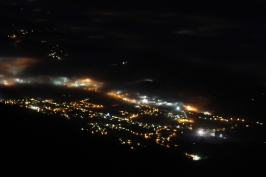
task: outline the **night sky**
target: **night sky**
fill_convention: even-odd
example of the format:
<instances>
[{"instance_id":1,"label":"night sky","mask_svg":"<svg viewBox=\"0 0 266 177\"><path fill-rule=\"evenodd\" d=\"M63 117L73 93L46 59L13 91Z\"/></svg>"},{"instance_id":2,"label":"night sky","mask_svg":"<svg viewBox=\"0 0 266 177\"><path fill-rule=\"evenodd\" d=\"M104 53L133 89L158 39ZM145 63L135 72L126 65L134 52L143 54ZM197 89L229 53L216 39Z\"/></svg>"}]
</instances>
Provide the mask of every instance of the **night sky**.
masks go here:
<instances>
[{"instance_id":1,"label":"night sky","mask_svg":"<svg viewBox=\"0 0 266 177\"><path fill-rule=\"evenodd\" d=\"M89 1L85 3L79 0L68 2L59 0L49 1L44 0L12 1L5 0L0 3L0 11L2 20L0 57L1 61L0 68L2 74L22 74L31 76L38 75L74 76L79 75L88 75L97 79L107 81L129 82L134 80L150 78L158 81L177 91L193 93L191 99L201 98L207 100L220 97L227 97L227 100L222 100L223 104L230 102L230 96L238 95L231 102L248 102L255 98L261 99L265 90L266 78L266 52L265 48L266 36L266 1L254 1L250 3L246 1L183 1L154 1L136 2L131 0L123 1ZM12 30L31 27L35 29L40 28L55 31L27 38L16 44L6 36L12 33ZM58 44L70 55L62 62L56 62L48 59L47 54L51 47ZM119 67L125 60L127 64L126 68ZM40 39L48 41L45 45L40 44ZM112 64L120 64L113 70Z\"/></svg>"}]
</instances>

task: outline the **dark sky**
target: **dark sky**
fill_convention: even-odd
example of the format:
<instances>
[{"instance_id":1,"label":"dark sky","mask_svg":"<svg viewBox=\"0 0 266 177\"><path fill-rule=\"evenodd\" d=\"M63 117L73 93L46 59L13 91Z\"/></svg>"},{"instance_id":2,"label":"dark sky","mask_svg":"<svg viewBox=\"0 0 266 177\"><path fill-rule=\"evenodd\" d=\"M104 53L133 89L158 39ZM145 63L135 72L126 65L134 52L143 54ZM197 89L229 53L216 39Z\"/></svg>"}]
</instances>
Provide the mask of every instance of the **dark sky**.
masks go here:
<instances>
[{"instance_id":1,"label":"dark sky","mask_svg":"<svg viewBox=\"0 0 266 177\"><path fill-rule=\"evenodd\" d=\"M251 3L244 1L171 1L163 1L159 3L152 1L139 2L131 1L90 1L85 3L79 0L68 2L57 0L53 1L37 0L23 1L6 1L1 3L1 16L43 24L49 24L54 27L64 30L76 36L64 42L71 43L79 41L91 46L95 46L104 51L91 55L97 59L108 60L116 58L124 60L147 54L159 54L174 60L185 62L205 68L212 68L232 72L249 77L255 77L260 82L265 83L266 79L265 41L266 37L265 1L254 1Z\"/></svg>"},{"instance_id":2,"label":"dark sky","mask_svg":"<svg viewBox=\"0 0 266 177\"><path fill-rule=\"evenodd\" d=\"M191 101L204 95L218 95L229 98L223 102L230 102L230 96L238 95L235 99L251 100L256 94L261 96L263 91L242 87L246 85L258 84L266 86L266 52L265 48L266 36L266 1L259 0L250 2L246 1L202 0L150 1L135 1L131 0L123 1L92 0L86 2L79 0L68 2L61 0L29 0L19 1L2 0L0 4L1 24L0 74L8 74L27 73L31 75L47 74L61 76L67 75L88 74L106 80L113 75L114 80L120 76L129 79L138 79L157 78L161 80L174 83L177 90L183 86L186 91L192 90L197 96L191 97ZM54 62L47 59L48 51L58 43L72 60L67 63ZM6 36L24 28L28 30L41 28L49 31L35 33L22 38L16 47ZM116 68L108 67L113 63L120 63L127 60L129 65L134 63L132 68ZM40 40L46 39L47 43L41 45ZM246 88L250 95L245 95ZM99 68L98 65L106 67Z\"/></svg>"}]
</instances>

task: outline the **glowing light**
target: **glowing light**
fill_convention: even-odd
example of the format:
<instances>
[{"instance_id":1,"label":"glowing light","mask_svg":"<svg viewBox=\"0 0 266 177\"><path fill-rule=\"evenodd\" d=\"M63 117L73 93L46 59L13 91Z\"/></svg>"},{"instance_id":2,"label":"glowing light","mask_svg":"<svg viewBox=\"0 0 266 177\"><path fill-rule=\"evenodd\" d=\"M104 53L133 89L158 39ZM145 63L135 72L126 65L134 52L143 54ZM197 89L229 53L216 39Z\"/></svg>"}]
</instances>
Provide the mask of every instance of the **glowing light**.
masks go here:
<instances>
[{"instance_id":1,"label":"glowing light","mask_svg":"<svg viewBox=\"0 0 266 177\"><path fill-rule=\"evenodd\" d=\"M186 153L186 156L191 157L192 157L193 160L196 161L201 159L202 158L197 155L191 154Z\"/></svg>"},{"instance_id":2,"label":"glowing light","mask_svg":"<svg viewBox=\"0 0 266 177\"><path fill-rule=\"evenodd\" d=\"M194 158L192 159L196 161L201 159L199 156L195 155L192 157Z\"/></svg>"},{"instance_id":3,"label":"glowing light","mask_svg":"<svg viewBox=\"0 0 266 177\"><path fill-rule=\"evenodd\" d=\"M185 106L185 108L189 111L197 111L197 109L193 107L189 106Z\"/></svg>"},{"instance_id":4,"label":"glowing light","mask_svg":"<svg viewBox=\"0 0 266 177\"><path fill-rule=\"evenodd\" d=\"M31 106L30 109L38 110L37 109L39 108L35 106Z\"/></svg>"},{"instance_id":5,"label":"glowing light","mask_svg":"<svg viewBox=\"0 0 266 177\"><path fill-rule=\"evenodd\" d=\"M211 115L211 113L206 111L207 112L203 112L204 115Z\"/></svg>"},{"instance_id":6,"label":"glowing light","mask_svg":"<svg viewBox=\"0 0 266 177\"><path fill-rule=\"evenodd\" d=\"M203 133L203 130L199 130L198 133L199 135L203 135L204 131Z\"/></svg>"}]
</instances>

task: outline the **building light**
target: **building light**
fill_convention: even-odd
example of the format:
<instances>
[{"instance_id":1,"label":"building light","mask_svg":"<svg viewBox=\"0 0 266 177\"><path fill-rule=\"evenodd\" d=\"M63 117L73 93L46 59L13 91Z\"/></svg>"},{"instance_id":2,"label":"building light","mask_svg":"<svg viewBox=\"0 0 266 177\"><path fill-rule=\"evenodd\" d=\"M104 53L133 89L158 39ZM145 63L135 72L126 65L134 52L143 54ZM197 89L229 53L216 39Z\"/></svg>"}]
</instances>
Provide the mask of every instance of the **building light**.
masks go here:
<instances>
[{"instance_id":1,"label":"building light","mask_svg":"<svg viewBox=\"0 0 266 177\"><path fill-rule=\"evenodd\" d=\"M193 157L194 162L195 161L202 159L198 156L196 155L195 155Z\"/></svg>"}]
</instances>

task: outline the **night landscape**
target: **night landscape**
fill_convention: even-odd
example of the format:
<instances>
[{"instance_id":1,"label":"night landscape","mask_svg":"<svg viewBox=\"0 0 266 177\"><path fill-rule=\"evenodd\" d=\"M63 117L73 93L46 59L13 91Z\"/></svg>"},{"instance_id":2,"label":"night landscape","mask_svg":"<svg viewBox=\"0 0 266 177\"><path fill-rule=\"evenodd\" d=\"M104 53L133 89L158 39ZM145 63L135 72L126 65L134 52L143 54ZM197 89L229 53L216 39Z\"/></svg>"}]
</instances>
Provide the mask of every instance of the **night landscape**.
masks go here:
<instances>
[{"instance_id":1,"label":"night landscape","mask_svg":"<svg viewBox=\"0 0 266 177\"><path fill-rule=\"evenodd\" d=\"M2 169L9 173L44 175L54 174L131 176L217 176L249 174L253 176L264 176L266 145L265 110L266 106L266 52L265 48L266 36L266 0L247 1L208 0L198 1L186 0L168 1L84 1L77 0L68 2L60 0L49 1L43 0L1 0L0 5L1 12L0 21L0 111L2 148L1 155Z\"/></svg>"}]
</instances>

